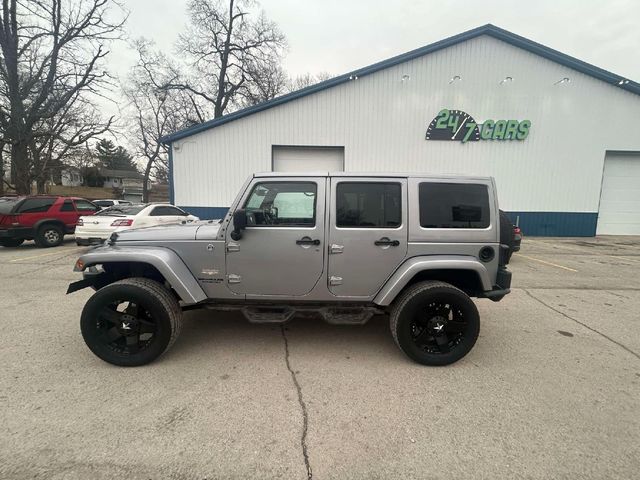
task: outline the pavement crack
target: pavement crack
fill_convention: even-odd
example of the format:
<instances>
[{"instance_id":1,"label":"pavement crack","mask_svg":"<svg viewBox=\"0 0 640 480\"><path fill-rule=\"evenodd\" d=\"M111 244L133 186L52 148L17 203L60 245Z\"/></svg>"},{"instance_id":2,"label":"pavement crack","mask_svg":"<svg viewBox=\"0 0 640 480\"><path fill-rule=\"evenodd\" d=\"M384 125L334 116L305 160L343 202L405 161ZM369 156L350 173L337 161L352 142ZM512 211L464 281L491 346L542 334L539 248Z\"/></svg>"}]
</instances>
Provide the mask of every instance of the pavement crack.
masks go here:
<instances>
[{"instance_id":1,"label":"pavement crack","mask_svg":"<svg viewBox=\"0 0 640 480\"><path fill-rule=\"evenodd\" d=\"M538 302L543 305L568 319L576 323L601 336L607 340L617 345L637 358L640 359L640 354L639 354L628 347L603 333L576 319L548 304L534 295L526 289L521 289L530 297Z\"/></svg>"},{"instance_id":2,"label":"pavement crack","mask_svg":"<svg viewBox=\"0 0 640 480\"><path fill-rule=\"evenodd\" d=\"M285 331L284 325L281 325L281 331L284 342L285 352L285 360L287 368L290 373L297 392L297 398L300 406L303 419L303 427L300 442L305 465L307 472L307 480L313 480L312 471L309 459L307 442L308 424L308 411L302 395L302 390L295 371L291 368L288 341Z\"/></svg>"}]
</instances>

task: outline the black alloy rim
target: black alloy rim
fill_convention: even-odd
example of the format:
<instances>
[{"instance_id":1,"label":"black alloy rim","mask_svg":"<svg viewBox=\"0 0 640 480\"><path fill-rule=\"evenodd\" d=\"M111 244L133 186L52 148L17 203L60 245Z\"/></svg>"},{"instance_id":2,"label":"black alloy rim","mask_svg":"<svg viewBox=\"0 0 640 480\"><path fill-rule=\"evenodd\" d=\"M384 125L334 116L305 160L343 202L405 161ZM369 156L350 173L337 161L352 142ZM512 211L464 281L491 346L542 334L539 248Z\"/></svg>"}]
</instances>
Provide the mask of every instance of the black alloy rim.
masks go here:
<instances>
[{"instance_id":1,"label":"black alloy rim","mask_svg":"<svg viewBox=\"0 0 640 480\"><path fill-rule=\"evenodd\" d=\"M415 345L420 349L429 354L446 354L456 349L463 341L468 332L468 323L465 319L461 309L453 302L442 301L438 302L432 302L418 309L411 323L411 338Z\"/></svg>"},{"instance_id":2,"label":"black alloy rim","mask_svg":"<svg viewBox=\"0 0 640 480\"><path fill-rule=\"evenodd\" d=\"M97 337L107 348L120 355L134 355L149 347L157 336L157 325L148 310L141 305L128 301L115 301L101 309L97 316L96 327Z\"/></svg>"}]
</instances>

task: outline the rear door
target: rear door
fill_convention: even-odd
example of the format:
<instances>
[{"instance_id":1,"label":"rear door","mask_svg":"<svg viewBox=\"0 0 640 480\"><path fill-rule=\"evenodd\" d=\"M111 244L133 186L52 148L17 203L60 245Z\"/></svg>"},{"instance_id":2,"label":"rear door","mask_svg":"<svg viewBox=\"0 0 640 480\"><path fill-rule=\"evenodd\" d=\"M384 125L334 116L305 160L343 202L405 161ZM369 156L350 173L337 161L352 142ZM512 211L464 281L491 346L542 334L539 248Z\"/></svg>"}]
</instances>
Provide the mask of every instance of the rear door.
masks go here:
<instances>
[{"instance_id":1,"label":"rear door","mask_svg":"<svg viewBox=\"0 0 640 480\"><path fill-rule=\"evenodd\" d=\"M324 231L326 177L276 177L272 178L255 178L249 187L248 192L238 205L247 211L248 224L239 241L231 239L231 227L226 234L227 285L233 293L256 296L277 295L292 297L305 295L311 291L322 276L324 263Z\"/></svg>"},{"instance_id":2,"label":"rear door","mask_svg":"<svg viewBox=\"0 0 640 480\"><path fill-rule=\"evenodd\" d=\"M407 251L407 181L403 178L378 178L332 177L331 182L329 269L328 288L335 295L341 297L369 297L374 295L405 258Z\"/></svg>"},{"instance_id":3,"label":"rear door","mask_svg":"<svg viewBox=\"0 0 640 480\"><path fill-rule=\"evenodd\" d=\"M58 211L57 216L69 229L73 229L77 223L79 216L76 211L75 207L72 200L67 198L62 203L59 208L59 213Z\"/></svg>"}]
</instances>

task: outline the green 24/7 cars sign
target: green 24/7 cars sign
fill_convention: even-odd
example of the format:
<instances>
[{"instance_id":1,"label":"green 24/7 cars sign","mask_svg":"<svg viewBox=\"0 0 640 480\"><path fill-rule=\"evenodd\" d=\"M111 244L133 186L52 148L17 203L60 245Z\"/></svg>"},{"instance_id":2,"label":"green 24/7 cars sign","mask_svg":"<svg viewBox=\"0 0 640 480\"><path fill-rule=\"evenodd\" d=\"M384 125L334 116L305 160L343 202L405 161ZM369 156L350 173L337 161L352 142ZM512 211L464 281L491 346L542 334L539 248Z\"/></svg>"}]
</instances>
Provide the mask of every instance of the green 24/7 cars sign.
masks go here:
<instances>
[{"instance_id":1,"label":"green 24/7 cars sign","mask_svg":"<svg viewBox=\"0 0 640 480\"><path fill-rule=\"evenodd\" d=\"M531 120L486 120L482 123L477 123L468 113L458 110L442 109L431 122L428 127L425 138L427 140L436 140L459 141L465 143L469 141L490 140L524 140L528 136L531 125Z\"/></svg>"}]
</instances>

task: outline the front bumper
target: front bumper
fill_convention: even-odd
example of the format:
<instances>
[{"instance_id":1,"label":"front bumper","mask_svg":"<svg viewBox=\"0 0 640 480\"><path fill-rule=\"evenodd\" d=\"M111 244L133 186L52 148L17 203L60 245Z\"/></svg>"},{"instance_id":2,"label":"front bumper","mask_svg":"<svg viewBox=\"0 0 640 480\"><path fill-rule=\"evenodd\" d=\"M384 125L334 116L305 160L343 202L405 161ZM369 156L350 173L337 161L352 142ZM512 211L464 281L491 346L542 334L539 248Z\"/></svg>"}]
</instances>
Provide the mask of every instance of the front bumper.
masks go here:
<instances>
[{"instance_id":1,"label":"front bumper","mask_svg":"<svg viewBox=\"0 0 640 480\"><path fill-rule=\"evenodd\" d=\"M106 240L107 239L94 237L88 238L80 238L76 237L76 244L80 246L92 246L99 245L103 244Z\"/></svg>"}]
</instances>

